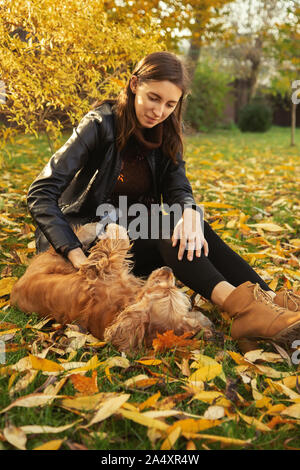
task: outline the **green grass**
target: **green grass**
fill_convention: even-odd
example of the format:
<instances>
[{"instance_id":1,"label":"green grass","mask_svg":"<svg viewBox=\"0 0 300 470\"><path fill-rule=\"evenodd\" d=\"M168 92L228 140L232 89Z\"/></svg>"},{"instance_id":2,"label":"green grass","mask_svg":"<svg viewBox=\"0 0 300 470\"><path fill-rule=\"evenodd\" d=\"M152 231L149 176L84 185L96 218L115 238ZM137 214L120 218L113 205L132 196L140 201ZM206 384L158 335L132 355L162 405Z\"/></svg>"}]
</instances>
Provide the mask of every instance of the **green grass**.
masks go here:
<instances>
[{"instance_id":1,"label":"green grass","mask_svg":"<svg viewBox=\"0 0 300 470\"><path fill-rule=\"evenodd\" d=\"M239 226L231 227L226 226L234 219L238 222L242 213L249 217L245 223L271 222L285 228L280 234L262 233L272 249L266 258L252 259L251 263L262 276L270 275L269 281L277 278L279 287L289 281L295 289L299 284L298 272L300 266L289 262L300 253L295 250L291 253L287 251L290 240L300 238L299 221L296 216L299 205L299 181L300 129L296 133L296 147L290 147L289 129L274 127L265 134L240 133L237 129L216 131L208 134L199 134L185 137L187 170L197 201L230 204L232 209L206 207L206 218L211 224L220 222L221 226L215 231L242 255L258 252L261 248L248 242L256 234L244 232ZM18 250L27 254L29 260L34 252L28 250L28 245L33 239L33 222L26 208L26 193L30 184L50 157L47 139L43 135L38 138L20 135L14 145L8 145L0 180L0 215L17 224L9 225L1 219L0 258L0 274L8 267L12 268L10 276L20 277L26 268L25 263L17 264L8 255ZM239 418L237 411L259 419L267 408L256 408L250 385L243 383L235 368L236 364L226 351L238 351L238 345L229 338L230 327L221 316L218 307L211 306L210 310L204 312L213 320L218 331L222 333L212 341L204 344L202 353L213 358L223 353L222 367L229 385L231 380L234 384L234 390L244 399L243 403L233 401L230 411L231 418L222 420L221 424L203 431L207 434L251 441L246 449L286 449L288 445L300 448L299 420L291 418L291 422L281 423L268 432L259 431ZM185 379L177 365L188 354L188 350L176 349L155 355L164 361L161 365L146 367L134 361L146 355L147 350L129 357L130 365L129 369L112 368L113 384L108 380L104 368L97 368L98 387L100 392L123 392L131 394L129 402L134 405L142 402L159 391L160 401L185 392L182 386ZM59 434L35 434L27 436L26 449L32 449L53 439L66 438L60 449L69 449L68 442L77 443L99 450L160 449L164 438L158 438L152 445L147 432L149 428L115 415L85 430L77 426ZM78 420L81 416L60 407L55 399L52 404L44 407L24 408L15 407L0 415L0 446L5 449L15 449L1 434L8 422L17 427L30 424L61 426ZM30 320L32 326L40 321L36 315L29 316L5 304L0 311L0 322L11 322L22 328L11 341L24 347L16 351L7 353L5 366L14 364L31 352L31 346L38 340L37 333L26 326ZM22 374L13 377L6 373L0 373L0 411L17 398L34 392L46 382L47 376L39 372L33 382L20 392L10 396L8 384L14 385ZM164 375L164 379L149 388L125 390L121 383L127 379L150 371ZM100 362L120 354L108 344L103 348L82 347L72 361L88 360L96 353ZM193 414L202 415L209 405L198 400L192 400L192 395L180 400L171 407ZM195 437L194 442L197 449L244 449L245 445L226 445ZM287 362L264 364L278 371L297 374L297 366L290 367ZM205 390L219 390L226 394L226 383L218 377L205 385ZM270 395L273 404L289 406L293 403L285 396L275 393ZM60 391L63 395L74 396L76 391L69 379ZM267 386L267 377L262 374L257 374L257 387L262 394ZM186 450L187 439L180 437L173 446L175 450ZM279 247L286 258L284 263L274 256ZM60 356L50 350L46 357L57 362ZM62 331L55 336L57 347L64 337ZM82 413L84 424L94 413ZM51 323L41 329L46 333L52 333ZM265 415L261 420L267 424L273 416ZM274 351L270 345L261 344L265 351ZM176 417L164 419L167 424L175 423ZM180 382L170 383L169 376L179 378ZM71 133L66 133L61 140L62 144ZM31 227L27 233L21 231L27 225ZM42 342L36 342L38 350L42 349ZM294 275L285 271L287 266ZM276 248L279 239L281 246ZM6 295L1 300L9 299Z\"/></svg>"}]
</instances>

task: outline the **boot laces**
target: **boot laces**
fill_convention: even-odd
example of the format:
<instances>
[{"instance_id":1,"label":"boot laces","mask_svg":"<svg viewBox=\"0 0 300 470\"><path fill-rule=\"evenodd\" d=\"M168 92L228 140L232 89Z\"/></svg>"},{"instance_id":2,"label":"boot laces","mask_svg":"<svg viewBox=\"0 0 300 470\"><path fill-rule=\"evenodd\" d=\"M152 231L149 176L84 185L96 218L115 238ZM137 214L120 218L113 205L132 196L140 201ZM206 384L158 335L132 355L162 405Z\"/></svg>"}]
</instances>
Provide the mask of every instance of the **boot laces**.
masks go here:
<instances>
[{"instance_id":1,"label":"boot laces","mask_svg":"<svg viewBox=\"0 0 300 470\"><path fill-rule=\"evenodd\" d=\"M299 295L295 293L291 290L284 290L283 295L284 303L284 307L287 308L288 308L288 301L290 300L295 306L297 311L299 303L300 303L300 295Z\"/></svg>"},{"instance_id":2,"label":"boot laces","mask_svg":"<svg viewBox=\"0 0 300 470\"><path fill-rule=\"evenodd\" d=\"M255 300L267 303L270 307L277 311L280 314L284 313L286 310L285 308L281 307L274 303L272 298L266 291L262 289L258 283L257 282L254 286L253 292Z\"/></svg>"}]
</instances>

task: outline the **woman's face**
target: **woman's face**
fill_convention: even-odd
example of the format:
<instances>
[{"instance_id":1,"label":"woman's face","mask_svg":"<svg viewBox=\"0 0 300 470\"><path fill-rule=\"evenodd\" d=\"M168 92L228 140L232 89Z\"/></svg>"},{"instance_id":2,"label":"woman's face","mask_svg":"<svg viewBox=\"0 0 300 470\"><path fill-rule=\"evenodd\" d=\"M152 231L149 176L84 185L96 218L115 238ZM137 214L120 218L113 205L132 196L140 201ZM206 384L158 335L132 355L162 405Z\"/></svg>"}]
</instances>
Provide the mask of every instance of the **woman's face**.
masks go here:
<instances>
[{"instance_id":1,"label":"woman's face","mask_svg":"<svg viewBox=\"0 0 300 470\"><path fill-rule=\"evenodd\" d=\"M181 97L182 93L181 89L170 81L154 81L154 80L138 83L137 78L133 76L130 82L131 91L135 94L135 101L134 101L136 116L141 126L147 128L151 128L164 121L175 109L177 104Z\"/></svg>"}]
</instances>

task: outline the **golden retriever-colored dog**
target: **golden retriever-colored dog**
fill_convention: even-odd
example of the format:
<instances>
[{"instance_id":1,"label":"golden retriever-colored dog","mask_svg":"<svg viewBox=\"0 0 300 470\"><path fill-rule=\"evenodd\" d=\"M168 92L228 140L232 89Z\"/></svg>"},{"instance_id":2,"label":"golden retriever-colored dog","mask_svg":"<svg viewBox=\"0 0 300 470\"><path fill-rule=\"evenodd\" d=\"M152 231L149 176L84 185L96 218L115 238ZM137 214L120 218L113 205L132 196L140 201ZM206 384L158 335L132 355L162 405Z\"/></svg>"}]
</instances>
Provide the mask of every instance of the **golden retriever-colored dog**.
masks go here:
<instances>
[{"instance_id":1,"label":"golden retriever-colored dog","mask_svg":"<svg viewBox=\"0 0 300 470\"><path fill-rule=\"evenodd\" d=\"M118 350L127 351L141 348L144 340L148 347L157 334L172 329L177 336L188 331L196 333L202 329L205 339L212 336L213 324L199 311L190 311L190 299L175 286L175 280L172 270L166 266L153 271L147 280L136 277L131 272L133 264L129 250L131 245L125 228L116 224L109 224L106 230L91 249L86 263L78 270L51 247L47 251L35 256L24 274L14 285L11 295L11 304L28 313L33 312L54 318L58 322L63 324L75 322L89 331L96 337L112 343ZM95 237L95 224L87 224L76 231L77 235L83 244L89 244Z\"/></svg>"}]
</instances>

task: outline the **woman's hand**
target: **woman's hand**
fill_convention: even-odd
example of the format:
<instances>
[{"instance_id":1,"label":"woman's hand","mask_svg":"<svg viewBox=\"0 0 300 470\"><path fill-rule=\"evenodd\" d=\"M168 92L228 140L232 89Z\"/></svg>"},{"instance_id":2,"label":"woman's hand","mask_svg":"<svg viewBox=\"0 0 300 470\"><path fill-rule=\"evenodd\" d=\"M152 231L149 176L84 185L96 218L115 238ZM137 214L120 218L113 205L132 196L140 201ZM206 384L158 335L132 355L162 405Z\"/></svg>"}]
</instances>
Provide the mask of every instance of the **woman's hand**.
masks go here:
<instances>
[{"instance_id":1,"label":"woman's hand","mask_svg":"<svg viewBox=\"0 0 300 470\"><path fill-rule=\"evenodd\" d=\"M81 265L85 263L87 260L88 259L80 247L79 247L70 251L67 256L70 261L76 269L79 269Z\"/></svg>"},{"instance_id":2,"label":"woman's hand","mask_svg":"<svg viewBox=\"0 0 300 470\"><path fill-rule=\"evenodd\" d=\"M207 242L204 237L203 231L201 225L201 218L199 212L191 208L188 208L184 210L182 218L179 220L174 229L172 239L172 247L176 246L178 239L180 242L178 253L178 259L181 260L186 249L189 251L187 257L189 261L193 261L194 250L197 257L201 257L201 250L203 244L204 252L205 256L208 256L208 246Z\"/></svg>"}]
</instances>

